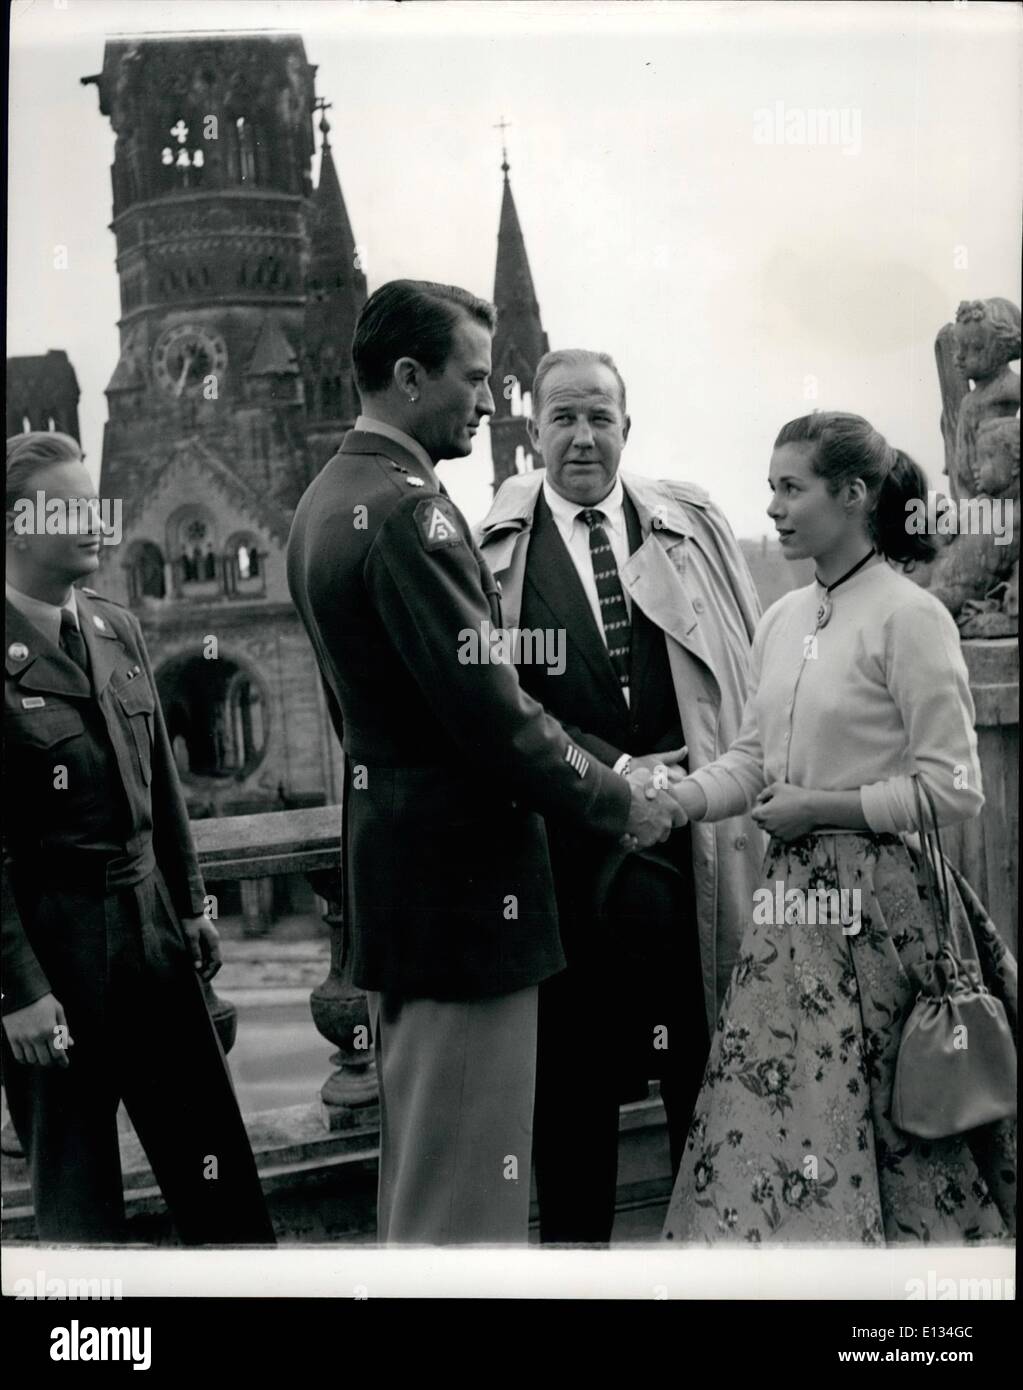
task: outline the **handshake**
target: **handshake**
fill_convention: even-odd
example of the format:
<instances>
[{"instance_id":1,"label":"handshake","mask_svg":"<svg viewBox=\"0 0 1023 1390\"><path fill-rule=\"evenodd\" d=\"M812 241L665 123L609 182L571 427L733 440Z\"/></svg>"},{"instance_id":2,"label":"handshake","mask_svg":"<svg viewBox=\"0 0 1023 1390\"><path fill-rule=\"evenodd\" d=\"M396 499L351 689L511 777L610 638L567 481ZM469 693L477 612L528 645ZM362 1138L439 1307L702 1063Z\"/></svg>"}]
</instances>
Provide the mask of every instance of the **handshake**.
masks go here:
<instances>
[{"instance_id":1,"label":"handshake","mask_svg":"<svg viewBox=\"0 0 1023 1390\"><path fill-rule=\"evenodd\" d=\"M678 750L633 759L626 775L632 799L626 830L620 840L621 847L628 851L642 850L667 839L673 829L686 825L690 818L678 789L686 781L686 773L681 766L688 748Z\"/></svg>"}]
</instances>

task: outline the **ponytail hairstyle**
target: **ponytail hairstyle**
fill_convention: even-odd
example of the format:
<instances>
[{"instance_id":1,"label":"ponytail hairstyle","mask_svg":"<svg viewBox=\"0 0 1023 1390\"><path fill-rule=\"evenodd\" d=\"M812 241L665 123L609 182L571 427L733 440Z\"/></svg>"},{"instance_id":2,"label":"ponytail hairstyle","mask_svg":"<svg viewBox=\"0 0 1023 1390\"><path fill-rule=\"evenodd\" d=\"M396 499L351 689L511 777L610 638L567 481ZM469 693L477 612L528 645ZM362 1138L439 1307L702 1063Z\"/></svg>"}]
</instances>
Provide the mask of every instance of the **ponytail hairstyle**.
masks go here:
<instances>
[{"instance_id":1,"label":"ponytail hairstyle","mask_svg":"<svg viewBox=\"0 0 1023 1390\"><path fill-rule=\"evenodd\" d=\"M909 504L917 499L926 507L928 484L923 470L905 453L891 447L877 430L862 416L841 412L815 412L787 423L778 434L774 448L787 444L810 445L812 470L825 480L829 492L835 495L846 485L858 478L866 485L868 498L865 520L868 533L880 555L906 569L933 559L938 549L934 536L908 530Z\"/></svg>"},{"instance_id":2,"label":"ponytail hairstyle","mask_svg":"<svg viewBox=\"0 0 1023 1390\"><path fill-rule=\"evenodd\" d=\"M33 480L47 469L69 462L79 462L83 458L80 447L74 438L64 433L48 431L31 431L9 437L6 442L6 511L12 511L18 501L34 491Z\"/></svg>"}]
</instances>

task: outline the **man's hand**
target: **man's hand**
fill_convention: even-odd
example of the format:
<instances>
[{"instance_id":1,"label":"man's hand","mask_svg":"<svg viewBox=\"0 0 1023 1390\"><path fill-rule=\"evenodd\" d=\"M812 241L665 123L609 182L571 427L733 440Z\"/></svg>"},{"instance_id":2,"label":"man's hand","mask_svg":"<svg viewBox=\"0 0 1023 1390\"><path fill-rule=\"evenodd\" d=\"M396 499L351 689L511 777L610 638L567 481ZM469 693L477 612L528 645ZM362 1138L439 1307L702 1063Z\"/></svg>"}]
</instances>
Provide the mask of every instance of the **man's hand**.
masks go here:
<instances>
[{"instance_id":1,"label":"man's hand","mask_svg":"<svg viewBox=\"0 0 1023 1390\"><path fill-rule=\"evenodd\" d=\"M210 919L200 914L200 916L181 919L189 944L194 964L201 978L205 981L211 980L221 968L222 961L218 931Z\"/></svg>"},{"instance_id":2,"label":"man's hand","mask_svg":"<svg viewBox=\"0 0 1023 1390\"><path fill-rule=\"evenodd\" d=\"M816 828L819 819L815 804L816 792L781 782L777 782L762 790L751 812L751 816L763 830L772 836L786 842L800 838L810 833Z\"/></svg>"},{"instance_id":3,"label":"man's hand","mask_svg":"<svg viewBox=\"0 0 1023 1390\"><path fill-rule=\"evenodd\" d=\"M683 813L667 792L656 786L651 772L644 768L630 773L627 779L632 797L629 819L620 843L624 849L631 851L648 848L667 839L674 827L685 823Z\"/></svg>"},{"instance_id":4,"label":"man's hand","mask_svg":"<svg viewBox=\"0 0 1023 1390\"><path fill-rule=\"evenodd\" d=\"M634 772L641 769L646 769L653 773L662 765L665 769L678 767L684 761L688 751L687 745L679 749L661 753L656 753L630 758L630 771Z\"/></svg>"},{"instance_id":5,"label":"man's hand","mask_svg":"<svg viewBox=\"0 0 1023 1390\"><path fill-rule=\"evenodd\" d=\"M3 1018L3 1023L15 1060L30 1065L67 1067L69 1063L67 1051L73 1044L62 1007L52 993L48 993L26 1007L12 1012Z\"/></svg>"}]
</instances>

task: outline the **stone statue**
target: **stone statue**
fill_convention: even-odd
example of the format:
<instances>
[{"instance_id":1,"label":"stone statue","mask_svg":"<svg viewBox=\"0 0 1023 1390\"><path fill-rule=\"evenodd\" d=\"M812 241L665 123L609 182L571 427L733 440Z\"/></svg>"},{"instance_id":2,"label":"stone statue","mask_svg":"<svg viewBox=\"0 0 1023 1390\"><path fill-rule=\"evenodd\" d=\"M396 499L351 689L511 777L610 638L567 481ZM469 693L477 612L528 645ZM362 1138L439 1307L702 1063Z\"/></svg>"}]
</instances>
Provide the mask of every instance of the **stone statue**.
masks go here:
<instances>
[{"instance_id":1,"label":"stone statue","mask_svg":"<svg viewBox=\"0 0 1023 1390\"><path fill-rule=\"evenodd\" d=\"M975 435L976 487L972 506L960 506L959 517L981 523L993 519L997 524L963 527L936 559L929 578L929 591L943 602L955 618L963 637L998 637L1014 635L1018 620L1020 496L1020 431L1018 418L996 418L982 421Z\"/></svg>"},{"instance_id":2,"label":"stone statue","mask_svg":"<svg viewBox=\"0 0 1023 1390\"><path fill-rule=\"evenodd\" d=\"M1019 505L1019 438L1020 378L1008 365L1020 357L1020 311L1004 298L960 302L954 326L948 323L938 334L935 349L942 400L941 422L951 503L958 515L958 528L921 582L951 610L964 637L1003 636L1014 634L1018 611Z\"/></svg>"},{"instance_id":3,"label":"stone statue","mask_svg":"<svg viewBox=\"0 0 1023 1390\"><path fill-rule=\"evenodd\" d=\"M943 406L941 422L951 497L976 496L976 435L982 420L1016 415L1020 408L1020 378L1008 365L1020 357L1020 310L1003 297L984 300L960 302L954 326L948 325L940 331L935 347Z\"/></svg>"}]
</instances>

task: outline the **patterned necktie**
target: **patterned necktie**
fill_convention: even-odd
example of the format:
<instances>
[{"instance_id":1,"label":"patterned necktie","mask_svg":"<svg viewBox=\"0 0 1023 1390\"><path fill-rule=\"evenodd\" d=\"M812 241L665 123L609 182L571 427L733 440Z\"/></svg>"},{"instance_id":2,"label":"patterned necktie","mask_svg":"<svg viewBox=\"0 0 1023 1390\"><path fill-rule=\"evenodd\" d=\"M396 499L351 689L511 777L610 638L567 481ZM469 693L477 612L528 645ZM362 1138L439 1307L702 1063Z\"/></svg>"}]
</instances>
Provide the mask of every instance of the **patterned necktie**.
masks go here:
<instances>
[{"instance_id":1,"label":"patterned necktie","mask_svg":"<svg viewBox=\"0 0 1023 1390\"><path fill-rule=\"evenodd\" d=\"M598 509L584 509L578 514L588 527L591 559L609 657L620 685L624 688L629 686L631 644L631 623L614 553L603 524L606 519L605 514Z\"/></svg>"},{"instance_id":2,"label":"patterned necktie","mask_svg":"<svg viewBox=\"0 0 1023 1390\"><path fill-rule=\"evenodd\" d=\"M66 655L80 667L84 673L88 676L89 668L87 651L85 643L79 628L68 610L62 609L61 615L59 645Z\"/></svg>"}]
</instances>

